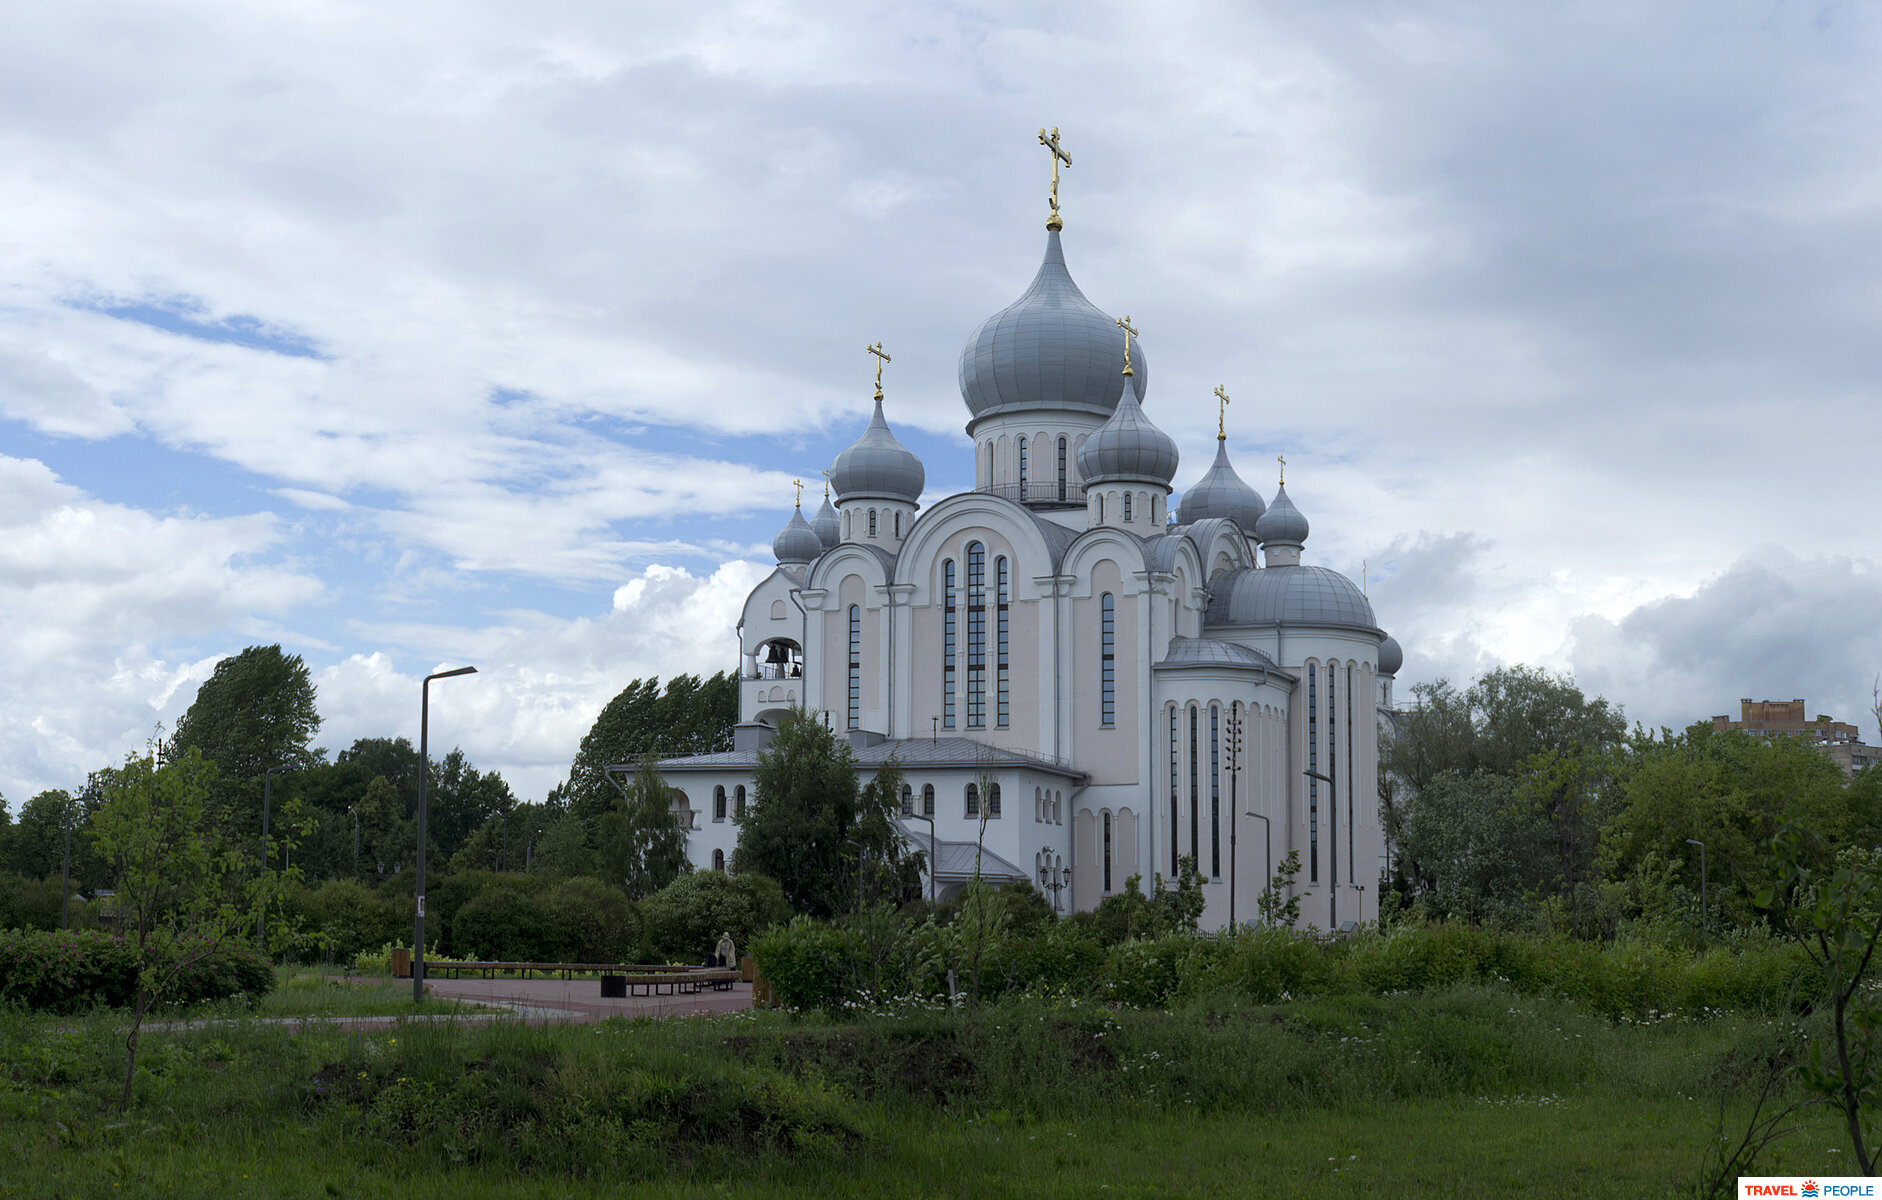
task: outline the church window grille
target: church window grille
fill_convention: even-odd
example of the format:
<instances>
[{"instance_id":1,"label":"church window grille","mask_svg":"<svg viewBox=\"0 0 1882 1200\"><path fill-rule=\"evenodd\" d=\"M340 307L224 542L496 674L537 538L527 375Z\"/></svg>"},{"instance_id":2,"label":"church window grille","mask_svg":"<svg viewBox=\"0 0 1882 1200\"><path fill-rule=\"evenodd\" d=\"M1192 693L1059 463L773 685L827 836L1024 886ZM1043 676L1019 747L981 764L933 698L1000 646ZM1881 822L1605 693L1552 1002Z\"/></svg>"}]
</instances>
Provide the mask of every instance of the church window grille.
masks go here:
<instances>
[{"instance_id":1,"label":"church window grille","mask_svg":"<svg viewBox=\"0 0 1882 1200\"><path fill-rule=\"evenodd\" d=\"M912 785L904 784L901 793L901 811L904 816L913 815L913 792Z\"/></svg>"},{"instance_id":2,"label":"church window grille","mask_svg":"<svg viewBox=\"0 0 1882 1200\"><path fill-rule=\"evenodd\" d=\"M726 817L727 813L725 788L721 785L714 788L713 809L713 821L723 821Z\"/></svg>"},{"instance_id":3,"label":"church window grille","mask_svg":"<svg viewBox=\"0 0 1882 1200\"><path fill-rule=\"evenodd\" d=\"M942 725L952 730L956 725L955 710L958 632L957 627L956 564L951 558L943 563L944 589L944 629L943 704Z\"/></svg>"},{"instance_id":4,"label":"church window grille","mask_svg":"<svg viewBox=\"0 0 1882 1200\"><path fill-rule=\"evenodd\" d=\"M1198 710L1194 705L1188 709L1188 731L1189 835L1189 848L1191 857L1199 862L1199 813Z\"/></svg>"},{"instance_id":5,"label":"church window grille","mask_svg":"<svg viewBox=\"0 0 1882 1200\"><path fill-rule=\"evenodd\" d=\"M1210 709L1210 787L1211 809L1211 878L1221 877L1221 805L1220 708L1212 705Z\"/></svg>"},{"instance_id":6,"label":"church window grille","mask_svg":"<svg viewBox=\"0 0 1882 1200\"><path fill-rule=\"evenodd\" d=\"M986 795L986 816L990 819L998 819L1001 815L1001 786L997 783L990 783Z\"/></svg>"},{"instance_id":7,"label":"church window grille","mask_svg":"<svg viewBox=\"0 0 1882 1200\"><path fill-rule=\"evenodd\" d=\"M1133 518L1132 493L1126 491L1123 496L1123 503L1122 518L1123 522L1129 524Z\"/></svg>"},{"instance_id":8,"label":"church window grille","mask_svg":"<svg viewBox=\"0 0 1882 1200\"><path fill-rule=\"evenodd\" d=\"M1009 560L1002 555L996 559L997 670L996 681L996 726L1003 729L1009 726L1010 658L1010 581Z\"/></svg>"},{"instance_id":9,"label":"church window grille","mask_svg":"<svg viewBox=\"0 0 1882 1200\"><path fill-rule=\"evenodd\" d=\"M922 815L931 818L935 815L936 799L933 784L925 784L922 793Z\"/></svg>"},{"instance_id":10,"label":"church window grille","mask_svg":"<svg viewBox=\"0 0 1882 1200\"><path fill-rule=\"evenodd\" d=\"M746 812L746 787L739 784L735 789L734 796L734 811L736 818L743 819Z\"/></svg>"},{"instance_id":11,"label":"church window grille","mask_svg":"<svg viewBox=\"0 0 1882 1200\"><path fill-rule=\"evenodd\" d=\"M976 784L968 783L965 789L965 801L964 812L967 819L977 819L980 815L980 799L979 790Z\"/></svg>"},{"instance_id":12,"label":"church window grille","mask_svg":"<svg viewBox=\"0 0 1882 1200\"><path fill-rule=\"evenodd\" d=\"M1068 481L1067 466L1068 462L1067 447L1067 439L1063 435L1057 439L1057 499L1062 502L1067 499L1067 485Z\"/></svg>"},{"instance_id":13,"label":"church window grille","mask_svg":"<svg viewBox=\"0 0 1882 1200\"><path fill-rule=\"evenodd\" d=\"M1116 720L1116 615L1115 596L1109 592L1101 595L1101 725L1114 728Z\"/></svg>"},{"instance_id":14,"label":"church window grille","mask_svg":"<svg viewBox=\"0 0 1882 1200\"><path fill-rule=\"evenodd\" d=\"M877 521L877 510L872 508L868 510L868 535L872 538L876 537L878 532Z\"/></svg>"},{"instance_id":15,"label":"church window grille","mask_svg":"<svg viewBox=\"0 0 1882 1200\"><path fill-rule=\"evenodd\" d=\"M985 728L986 716L986 659L987 655L985 549L981 543L975 542L967 546L967 607L966 724L969 729Z\"/></svg>"},{"instance_id":16,"label":"church window grille","mask_svg":"<svg viewBox=\"0 0 1882 1200\"><path fill-rule=\"evenodd\" d=\"M847 724L848 729L859 729L861 668L861 649L862 641L860 605L851 605L849 611L849 644L848 667Z\"/></svg>"},{"instance_id":17,"label":"church window grille","mask_svg":"<svg viewBox=\"0 0 1882 1200\"><path fill-rule=\"evenodd\" d=\"M1019 437L1017 442L1019 500L1024 501L1028 499L1029 475L1028 441L1025 437Z\"/></svg>"},{"instance_id":18,"label":"church window grille","mask_svg":"<svg viewBox=\"0 0 1882 1200\"><path fill-rule=\"evenodd\" d=\"M1109 894L1112 888L1113 839L1112 822L1112 814L1107 811L1102 814L1103 842L1103 892Z\"/></svg>"},{"instance_id":19,"label":"church window grille","mask_svg":"<svg viewBox=\"0 0 1882 1200\"><path fill-rule=\"evenodd\" d=\"M1318 665L1310 665L1308 671L1308 710L1307 719L1308 771L1317 773L1319 769L1318 680ZM1319 883L1318 856L1319 781L1310 775L1308 781L1308 801L1309 883Z\"/></svg>"},{"instance_id":20,"label":"church window grille","mask_svg":"<svg viewBox=\"0 0 1882 1200\"><path fill-rule=\"evenodd\" d=\"M1171 878L1176 879L1179 853L1179 733L1180 723L1179 711L1173 704L1169 709L1170 813L1170 838Z\"/></svg>"}]
</instances>

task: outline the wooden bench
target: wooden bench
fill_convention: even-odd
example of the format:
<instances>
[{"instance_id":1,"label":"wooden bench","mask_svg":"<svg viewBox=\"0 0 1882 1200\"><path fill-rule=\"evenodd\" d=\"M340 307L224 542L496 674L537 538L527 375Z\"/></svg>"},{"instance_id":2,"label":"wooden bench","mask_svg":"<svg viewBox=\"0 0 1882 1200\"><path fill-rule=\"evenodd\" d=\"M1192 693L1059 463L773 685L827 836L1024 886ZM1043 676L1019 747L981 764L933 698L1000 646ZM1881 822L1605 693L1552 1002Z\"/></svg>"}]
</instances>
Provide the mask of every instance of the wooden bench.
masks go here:
<instances>
[{"instance_id":1,"label":"wooden bench","mask_svg":"<svg viewBox=\"0 0 1882 1200\"><path fill-rule=\"evenodd\" d=\"M456 961L428 960L424 965L427 976L443 976L455 979L461 972L478 972L488 979L500 972L516 972L527 978L538 972L552 975L558 973L568 979L575 973L654 975L696 971L700 968L656 964L552 963L485 961ZM409 977L409 965L400 977Z\"/></svg>"},{"instance_id":2,"label":"wooden bench","mask_svg":"<svg viewBox=\"0 0 1882 1200\"><path fill-rule=\"evenodd\" d=\"M741 972L735 969L684 969L664 972L625 974L624 979L629 995L633 997L684 994L697 994L705 988L721 991L729 990L741 977Z\"/></svg>"}]
</instances>

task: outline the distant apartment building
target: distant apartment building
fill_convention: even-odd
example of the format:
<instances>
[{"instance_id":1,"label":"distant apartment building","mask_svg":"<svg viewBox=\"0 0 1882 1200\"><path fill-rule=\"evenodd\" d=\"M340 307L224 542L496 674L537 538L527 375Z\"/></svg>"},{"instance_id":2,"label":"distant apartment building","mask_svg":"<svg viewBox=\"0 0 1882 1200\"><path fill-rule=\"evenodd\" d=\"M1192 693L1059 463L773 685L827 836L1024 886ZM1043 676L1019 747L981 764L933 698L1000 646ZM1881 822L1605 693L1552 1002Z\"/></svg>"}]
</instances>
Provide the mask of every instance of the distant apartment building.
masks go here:
<instances>
[{"instance_id":1,"label":"distant apartment building","mask_svg":"<svg viewBox=\"0 0 1882 1200\"><path fill-rule=\"evenodd\" d=\"M1727 715L1716 715L1711 718L1715 730L1742 730L1755 736L1770 737L1780 736L1809 738L1818 745L1849 775L1882 761L1882 749L1863 744L1858 726L1820 714L1812 720L1806 718L1806 701L1800 698L1787 701L1758 701L1742 698L1740 719L1734 721Z\"/></svg>"}]
</instances>

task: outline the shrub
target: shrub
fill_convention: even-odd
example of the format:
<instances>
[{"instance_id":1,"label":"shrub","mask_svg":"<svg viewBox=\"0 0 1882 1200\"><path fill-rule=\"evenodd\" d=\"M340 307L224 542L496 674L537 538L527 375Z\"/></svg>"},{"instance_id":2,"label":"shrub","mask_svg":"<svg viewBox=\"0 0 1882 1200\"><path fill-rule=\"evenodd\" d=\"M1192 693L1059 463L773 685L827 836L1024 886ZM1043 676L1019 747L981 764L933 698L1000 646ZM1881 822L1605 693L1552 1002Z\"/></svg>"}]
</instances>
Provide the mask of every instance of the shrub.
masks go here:
<instances>
[{"instance_id":1,"label":"shrub","mask_svg":"<svg viewBox=\"0 0 1882 1200\"><path fill-rule=\"evenodd\" d=\"M121 937L91 931L62 933L12 930L0 932L0 1002L52 1013L73 1013L98 1005L124 1008L134 1001L137 984L136 947ZM156 999L166 1003L191 1004L245 997L252 1002L272 989L275 975L260 955L247 944L225 943L168 978ZM182 957L201 953L201 942L156 941L150 946L160 965L172 964Z\"/></svg>"},{"instance_id":2,"label":"shrub","mask_svg":"<svg viewBox=\"0 0 1882 1200\"><path fill-rule=\"evenodd\" d=\"M334 879L310 888L297 888L287 896L285 917L300 924L300 956L302 961L348 962L362 952L403 934L407 921L406 913L365 885L350 879Z\"/></svg>"},{"instance_id":3,"label":"shrub","mask_svg":"<svg viewBox=\"0 0 1882 1200\"><path fill-rule=\"evenodd\" d=\"M1279 926L1260 926L1236 937L1229 945L1221 977L1256 1002L1271 1003L1288 996L1303 997L1323 991L1330 977L1329 949L1316 935Z\"/></svg>"},{"instance_id":4,"label":"shrub","mask_svg":"<svg viewBox=\"0 0 1882 1200\"><path fill-rule=\"evenodd\" d=\"M791 917L779 885L768 877L747 871L733 877L714 871L697 871L684 875L640 904L654 955L660 959L696 963L713 950L721 934L729 931L741 954L758 933Z\"/></svg>"},{"instance_id":5,"label":"shrub","mask_svg":"<svg viewBox=\"0 0 1882 1200\"><path fill-rule=\"evenodd\" d=\"M63 892L63 878L56 873L40 879L12 872L0 872L0 928L36 929L49 931L59 927ZM70 900L74 918L82 916L85 902L74 893Z\"/></svg>"},{"instance_id":6,"label":"shrub","mask_svg":"<svg viewBox=\"0 0 1882 1200\"><path fill-rule=\"evenodd\" d=\"M508 888L496 887L483 892L460 908L450 926L450 955L457 958L529 962L565 962L570 940L566 931L557 927L541 903Z\"/></svg>"},{"instance_id":7,"label":"shrub","mask_svg":"<svg viewBox=\"0 0 1882 1200\"><path fill-rule=\"evenodd\" d=\"M859 989L855 971L862 955L856 931L800 916L783 926L775 926L753 940L752 955L779 1003L794 1009L824 1008L836 1012L848 1007Z\"/></svg>"},{"instance_id":8,"label":"shrub","mask_svg":"<svg viewBox=\"0 0 1882 1200\"><path fill-rule=\"evenodd\" d=\"M643 917L624 891L591 877L578 877L560 881L539 902L548 921L563 933L571 961L590 963L632 963L644 961L650 956Z\"/></svg>"}]
</instances>

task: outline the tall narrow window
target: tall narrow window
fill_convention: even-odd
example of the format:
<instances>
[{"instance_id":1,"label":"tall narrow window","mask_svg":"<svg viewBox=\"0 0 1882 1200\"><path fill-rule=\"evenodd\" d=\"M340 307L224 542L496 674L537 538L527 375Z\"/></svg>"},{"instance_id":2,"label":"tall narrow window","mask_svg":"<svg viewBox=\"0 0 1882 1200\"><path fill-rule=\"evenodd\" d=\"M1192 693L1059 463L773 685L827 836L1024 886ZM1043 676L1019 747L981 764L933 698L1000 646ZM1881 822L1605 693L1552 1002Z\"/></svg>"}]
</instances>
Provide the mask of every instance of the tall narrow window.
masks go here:
<instances>
[{"instance_id":1,"label":"tall narrow window","mask_svg":"<svg viewBox=\"0 0 1882 1200\"><path fill-rule=\"evenodd\" d=\"M1122 521L1127 524L1133 520L1133 506L1132 493L1126 491L1123 495Z\"/></svg>"},{"instance_id":2,"label":"tall narrow window","mask_svg":"<svg viewBox=\"0 0 1882 1200\"><path fill-rule=\"evenodd\" d=\"M950 559L943 562L944 587L943 592L944 644L943 665L943 726L952 730L956 726L957 644L958 636L957 623L956 564Z\"/></svg>"},{"instance_id":3,"label":"tall narrow window","mask_svg":"<svg viewBox=\"0 0 1882 1200\"><path fill-rule=\"evenodd\" d=\"M1218 706L1210 706L1210 787L1211 809L1211 878L1221 878L1221 802L1220 711Z\"/></svg>"},{"instance_id":4,"label":"tall narrow window","mask_svg":"<svg viewBox=\"0 0 1882 1200\"><path fill-rule=\"evenodd\" d=\"M901 793L901 811L904 816L913 815L913 794L912 785L904 784Z\"/></svg>"},{"instance_id":5,"label":"tall narrow window","mask_svg":"<svg viewBox=\"0 0 1882 1200\"><path fill-rule=\"evenodd\" d=\"M1109 728L1116 724L1116 617L1115 596L1109 592L1101 595L1101 724Z\"/></svg>"},{"instance_id":6,"label":"tall narrow window","mask_svg":"<svg viewBox=\"0 0 1882 1200\"><path fill-rule=\"evenodd\" d=\"M1169 802L1171 879L1177 879L1179 848L1179 710L1172 704L1168 710L1169 718L1170 797Z\"/></svg>"},{"instance_id":7,"label":"tall narrow window","mask_svg":"<svg viewBox=\"0 0 1882 1200\"><path fill-rule=\"evenodd\" d=\"M727 816L726 793L725 788L721 785L714 788L713 809L713 820L722 822Z\"/></svg>"},{"instance_id":8,"label":"tall narrow window","mask_svg":"<svg viewBox=\"0 0 1882 1200\"><path fill-rule=\"evenodd\" d=\"M848 699L847 710L847 729L859 728L861 665L861 647L862 643L860 605L851 605L849 611Z\"/></svg>"},{"instance_id":9,"label":"tall narrow window","mask_svg":"<svg viewBox=\"0 0 1882 1200\"><path fill-rule=\"evenodd\" d=\"M877 510L873 508L868 510L868 535L872 538L876 537L878 532L877 521Z\"/></svg>"},{"instance_id":10,"label":"tall narrow window","mask_svg":"<svg viewBox=\"0 0 1882 1200\"><path fill-rule=\"evenodd\" d=\"M1112 814L1107 811L1102 814L1103 870L1102 890L1108 895L1112 889L1113 844L1112 835Z\"/></svg>"},{"instance_id":11,"label":"tall narrow window","mask_svg":"<svg viewBox=\"0 0 1882 1200\"><path fill-rule=\"evenodd\" d=\"M1001 815L1001 786L997 783L991 783L988 788L986 799L987 815L989 819L998 819Z\"/></svg>"},{"instance_id":12,"label":"tall narrow window","mask_svg":"<svg viewBox=\"0 0 1882 1200\"><path fill-rule=\"evenodd\" d=\"M1319 730L1317 718L1318 684L1318 666L1310 666L1308 670L1308 705L1307 724L1308 772L1319 772L1318 744ZM1319 781L1310 775L1308 782L1308 797L1309 883L1317 883L1319 879L1318 862L1318 796Z\"/></svg>"},{"instance_id":13,"label":"tall narrow window","mask_svg":"<svg viewBox=\"0 0 1882 1200\"><path fill-rule=\"evenodd\" d=\"M746 789L744 785L737 785L734 791L734 813L737 818L742 819L746 812Z\"/></svg>"},{"instance_id":14,"label":"tall narrow window","mask_svg":"<svg viewBox=\"0 0 1882 1200\"><path fill-rule=\"evenodd\" d=\"M980 815L980 799L978 787L973 783L968 783L965 790L965 816L970 819L977 819Z\"/></svg>"},{"instance_id":15,"label":"tall narrow window","mask_svg":"<svg viewBox=\"0 0 1882 1200\"><path fill-rule=\"evenodd\" d=\"M712 868L715 872L724 873L725 869L725 858L723 849L714 849L712 859Z\"/></svg>"},{"instance_id":16,"label":"tall narrow window","mask_svg":"<svg viewBox=\"0 0 1882 1200\"><path fill-rule=\"evenodd\" d=\"M1345 691L1346 703L1346 738L1347 742L1346 769L1348 812L1349 883L1356 881L1356 848L1354 783L1357 778L1354 765L1354 724L1353 715L1354 693L1352 678L1353 669L1350 663L1346 669L1347 675Z\"/></svg>"},{"instance_id":17,"label":"tall narrow window","mask_svg":"<svg viewBox=\"0 0 1882 1200\"><path fill-rule=\"evenodd\" d=\"M967 679L966 724L969 729L985 728L987 629L985 563L985 547L975 541L967 546Z\"/></svg>"},{"instance_id":18,"label":"tall narrow window","mask_svg":"<svg viewBox=\"0 0 1882 1200\"><path fill-rule=\"evenodd\" d=\"M1010 601L1010 580L1009 561L1004 555L996 558L996 726L1003 729L1009 726L1010 661L1009 617Z\"/></svg>"},{"instance_id":19,"label":"tall narrow window","mask_svg":"<svg viewBox=\"0 0 1882 1200\"><path fill-rule=\"evenodd\" d=\"M1188 736L1189 830L1189 844L1190 856L1200 863L1199 842L1199 814L1198 709L1192 705L1188 711Z\"/></svg>"},{"instance_id":20,"label":"tall narrow window","mask_svg":"<svg viewBox=\"0 0 1882 1200\"><path fill-rule=\"evenodd\" d=\"M896 510L893 515L893 536L899 539L901 536L901 514L899 510Z\"/></svg>"},{"instance_id":21,"label":"tall narrow window","mask_svg":"<svg viewBox=\"0 0 1882 1200\"><path fill-rule=\"evenodd\" d=\"M1338 855L1337 831L1338 827L1338 752L1337 665L1329 662L1327 669L1325 706L1327 741L1326 753L1327 775L1336 782L1329 784L1327 798L1329 825L1329 864L1331 885L1337 887L1338 883L1337 859Z\"/></svg>"},{"instance_id":22,"label":"tall narrow window","mask_svg":"<svg viewBox=\"0 0 1882 1200\"><path fill-rule=\"evenodd\" d=\"M1068 498L1068 480L1067 467L1068 461L1066 437L1060 436L1057 441L1057 499L1062 502Z\"/></svg>"},{"instance_id":23,"label":"tall narrow window","mask_svg":"<svg viewBox=\"0 0 1882 1200\"><path fill-rule=\"evenodd\" d=\"M1101 493L1097 495L1096 504L1097 524L1102 525L1105 519L1104 506L1104 495Z\"/></svg>"},{"instance_id":24,"label":"tall narrow window","mask_svg":"<svg viewBox=\"0 0 1882 1200\"><path fill-rule=\"evenodd\" d=\"M1024 501L1028 498L1029 477L1028 440L1024 437L1019 437L1017 443L1019 500Z\"/></svg>"},{"instance_id":25,"label":"tall narrow window","mask_svg":"<svg viewBox=\"0 0 1882 1200\"><path fill-rule=\"evenodd\" d=\"M935 791L932 784L925 784L922 793L922 815L931 818L935 815Z\"/></svg>"}]
</instances>

